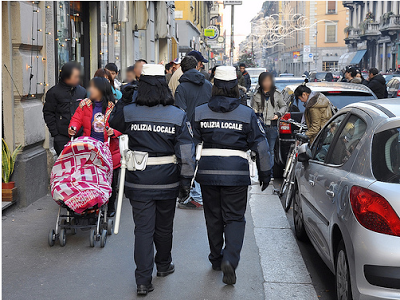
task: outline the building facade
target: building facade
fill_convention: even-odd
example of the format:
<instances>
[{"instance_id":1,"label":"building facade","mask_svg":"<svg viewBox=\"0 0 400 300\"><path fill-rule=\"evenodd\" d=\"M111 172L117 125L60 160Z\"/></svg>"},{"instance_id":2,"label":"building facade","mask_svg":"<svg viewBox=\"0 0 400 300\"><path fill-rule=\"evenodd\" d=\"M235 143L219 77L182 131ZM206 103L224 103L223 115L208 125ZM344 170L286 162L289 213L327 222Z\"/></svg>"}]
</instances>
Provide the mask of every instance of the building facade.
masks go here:
<instances>
[{"instance_id":1,"label":"building facade","mask_svg":"<svg viewBox=\"0 0 400 300\"><path fill-rule=\"evenodd\" d=\"M122 72L120 79L124 79L124 71L127 66L134 64L135 60L142 58L151 63L167 62L178 56L177 29L174 18L175 12L174 1L58 1L40 1L26 2L12 1L2 3L2 18L3 22L2 41L2 50L3 70L2 74L3 122L3 136L11 149L22 144L23 150L18 157L13 176L17 189L17 204L21 207L28 205L49 192L49 174L54 161L52 142L43 118L42 111L46 91L58 82L59 70L65 62L74 60L81 64L83 72L83 80L82 85L86 87L96 70L103 67L109 62L115 62Z\"/></svg>"},{"instance_id":2,"label":"building facade","mask_svg":"<svg viewBox=\"0 0 400 300\"><path fill-rule=\"evenodd\" d=\"M364 69L375 67L384 72L399 69L400 19L400 3L397 1L343 1L343 5L349 10L349 26L345 28L346 36L346 42L349 51L347 63L350 65L356 65Z\"/></svg>"}]
</instances>

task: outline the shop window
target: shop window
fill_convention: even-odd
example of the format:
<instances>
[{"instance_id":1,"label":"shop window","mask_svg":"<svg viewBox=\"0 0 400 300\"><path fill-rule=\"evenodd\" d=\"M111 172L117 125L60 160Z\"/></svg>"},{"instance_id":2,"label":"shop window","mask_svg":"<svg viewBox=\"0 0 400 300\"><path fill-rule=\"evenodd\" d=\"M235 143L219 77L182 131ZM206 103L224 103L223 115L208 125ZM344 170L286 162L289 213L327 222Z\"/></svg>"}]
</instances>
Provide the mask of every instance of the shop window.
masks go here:
<instances>
[{"instance_id":1,"label":"shop window","mask_svg":"<svg viewBox=\"0 0 400 300\"><path fill-rule=\"evenodd\" d=\"M57 3L56 10L57 15L56 18L57 35L55 39L58 57L57 62L57 73L66 62L75 61L82 65L82 73L84 70L84 58L82 49L83 41L83 23L81 17L82 8L80 2L59 1L61 2L54 2Z\"/></svg>"},{"instance_id":2,"label":"shop window","mask_svg":"<svg viewBox=\"0 0 400 300\"><path fill-rule=\"evenodd\" d=\"M327 14L336 14L337 12L337 1L327 1Z\"/></svg>"},{"instance_id":3,"label":"shop window","mask_svg":"<svg viewBox=\"0 0 400 300\"><path fill-rule=\"evenodd\" d=\"M337 24L334 24L330 23L325 25L326 36L325 40L326 38L325 42L330 43L338 42L337 41Z\"/></svg>"},{"instance_id":4,"label":"shop window","mask_svg":"<svg viewBox=\"0 0 400 300\"><path fill-rule=\"evenodd\" d=\"M338 69L338 61L323 61L322 70L325 71L337 71Z\"/></svg>"}]
</instances>

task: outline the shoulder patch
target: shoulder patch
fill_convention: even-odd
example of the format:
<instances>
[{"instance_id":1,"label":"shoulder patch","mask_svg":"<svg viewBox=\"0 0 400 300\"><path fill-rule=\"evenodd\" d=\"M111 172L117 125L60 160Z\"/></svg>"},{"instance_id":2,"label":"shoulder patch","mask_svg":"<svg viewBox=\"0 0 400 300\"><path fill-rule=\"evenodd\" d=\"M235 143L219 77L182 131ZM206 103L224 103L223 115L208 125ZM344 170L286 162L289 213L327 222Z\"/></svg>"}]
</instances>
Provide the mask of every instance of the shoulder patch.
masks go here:
<instances>
[{"instance_id":1,"label":"shoulder patch","mask_svg":"<svg viewBox=\"0 0 400 300\"><path fill-rule=\"evenodd\" d=\"M258 118L257 119L257 123L261 132L264 134L265 134L265 130L262 124Z\"/></svg>"},{"instance_id":2,"label":"shoulder patch","mask_svg":"<svg viewBox=\"0 0 400 300\"><path fill-rule=\"evenodd\" d=\"M186 124L189 132L192 137L192 139L194 135L191 124L188 120L186 123Z\"/></svg>"}]
</instances>

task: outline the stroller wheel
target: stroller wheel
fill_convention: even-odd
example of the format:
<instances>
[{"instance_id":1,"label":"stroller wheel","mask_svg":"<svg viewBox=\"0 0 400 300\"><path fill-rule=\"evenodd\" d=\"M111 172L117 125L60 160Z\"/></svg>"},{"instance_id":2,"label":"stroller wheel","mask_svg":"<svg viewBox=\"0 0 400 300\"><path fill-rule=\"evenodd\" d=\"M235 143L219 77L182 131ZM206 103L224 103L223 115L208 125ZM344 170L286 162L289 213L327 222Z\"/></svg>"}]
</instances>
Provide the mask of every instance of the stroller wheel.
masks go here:
<instances>
[{"instance_id":1,"label":"stroller wheel","mask_svg":"<svg viewBox=\"0 0 400 300\"><path fill-rule=\"evenodd\" d=\"M95 231L96 230L92 229L90 231L90 237L89 235L90 241L90 247L94 247L95 245L95 234L96 236Z\"/></svg>"},{"instance_id":2,"label":"stroller wheel","mask_svg":"<svg viewBox=\"0 0 400 300\"><path fill-rule=\"evenodd\" d=\"M55 233L54 229L51 229L48 236L48 243L50 247L54 246L55 242Z\"/></svg>"},{"instance_id":3,"label":"stroller wheel","mask_svg":"<svg viewBox=\"0 0 400 300\"><path fill-rule=\"evenodd\" d=\"M107 236L107 231L105 230L103 230L101 234L100 240L100 244L101 248L104 248L106 244Z\"/></svg>"},{"instance_id":4,"label":"stroller wheel","mask_svg":"<svg viewBox=\"0 0 400 300\"><path fill-rule=\"evenodd\" d=\"M112 235L113 231L113 221L112 219L108 219L107 222L107 233L108 235Z\"/></svg>"},{"instance_id":5,"label":"stroller wheel","mask_svg":"<svg viewBox=\"0 0 400 300\"><path fill-rule=\"evenodd\" d=\"M61 229L60 232L59 238L60 246L63 247L65 246L66 242L66 231L65 229Z\"/></svg>"}]
</instances>

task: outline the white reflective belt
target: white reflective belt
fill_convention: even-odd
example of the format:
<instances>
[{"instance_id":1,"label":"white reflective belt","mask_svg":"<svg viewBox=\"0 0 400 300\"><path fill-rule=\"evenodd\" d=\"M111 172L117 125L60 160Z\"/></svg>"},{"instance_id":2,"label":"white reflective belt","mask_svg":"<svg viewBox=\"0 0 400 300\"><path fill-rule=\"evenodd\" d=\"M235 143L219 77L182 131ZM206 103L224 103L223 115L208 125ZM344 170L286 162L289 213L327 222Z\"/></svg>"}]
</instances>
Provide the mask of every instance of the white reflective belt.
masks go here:
<instances>
[{"instance_id":1,"label":"white reflective belt","mask_svg":"<svg viewBox=\"0 0 400 300\"><path fill-rule=\"evenodd\" d=\"M170 155L172 156L153 157L148 157L147 163L147 167L149 165L158 165L173 164L177 164L177 159L175 155Z\"/></svg>"},{"instance_id":2,"label":"white reflective belt","mask_svg":"<svg viewBox=\"0 0 400 300\"><path fill-rule=\"evenodd\" d=\"M247 152L239 150L226 149L208 148L207 149L203 148L202 151L201 156L211 156L230 157L235 156L243 158L247 160L248 159L248 155Z\"/></svg>"}]
</instances>

